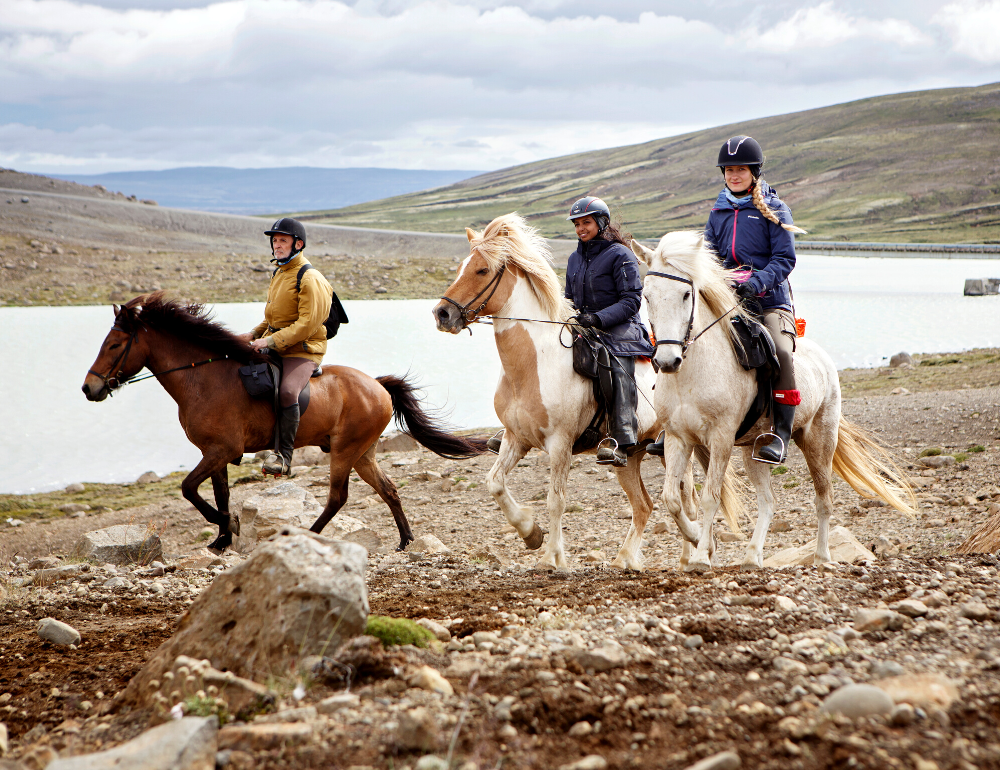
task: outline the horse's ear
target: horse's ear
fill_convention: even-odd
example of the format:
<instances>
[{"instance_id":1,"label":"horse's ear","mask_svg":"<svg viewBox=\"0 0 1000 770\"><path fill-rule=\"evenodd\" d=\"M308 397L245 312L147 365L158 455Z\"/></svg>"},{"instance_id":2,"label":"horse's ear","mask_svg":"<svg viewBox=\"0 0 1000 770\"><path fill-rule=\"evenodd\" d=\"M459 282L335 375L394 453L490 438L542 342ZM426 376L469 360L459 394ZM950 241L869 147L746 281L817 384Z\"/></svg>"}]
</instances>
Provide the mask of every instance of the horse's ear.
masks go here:
<instances>
[{"instance_id":1,"label":"horse's ear","mask_svg":"<svg viewBox=\"0 0 1000 770\"><path fill-rule=\"evenodd\" d=\"M113 311L116 318L117 318L119 314L121 309L119 305L115 304L113 304Z\"/></svg>"},{"instance_id":2,"label":"horse's ear","mask_svg":"<svg viewBox=\"0 0 1000 770\"><path fill-rule=\"evenodd\" d=\"M654 256L654 251L644 246L633 238L630 243L631 250L639 260L648 265L651 265L653 254Z\"/></svg>"},{"instance_id":3,"label":"horse's ear","mask_svg":"<svg viewBox=\"0 0 1000 770\"><path fill-rule=\"evenodd\" d=\"M466 230L466 235L469 242L472 242L476 235L474 231L470 228L466 227L465 232Z\"/></svg>"}]
</instances>

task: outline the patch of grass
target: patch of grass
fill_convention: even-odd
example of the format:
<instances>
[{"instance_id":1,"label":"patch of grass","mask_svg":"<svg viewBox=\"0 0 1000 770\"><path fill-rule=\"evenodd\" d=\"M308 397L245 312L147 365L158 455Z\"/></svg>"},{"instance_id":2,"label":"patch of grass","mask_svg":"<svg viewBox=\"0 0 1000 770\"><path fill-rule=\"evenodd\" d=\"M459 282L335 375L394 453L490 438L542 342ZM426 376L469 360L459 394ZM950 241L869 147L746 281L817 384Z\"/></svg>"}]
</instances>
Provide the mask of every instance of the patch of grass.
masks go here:
<instances>
[{"instance_id":1,"label":"patch of grass","mask_svg":"<svg viewBox=\"0 0 1000 770\"><path fill-rule=\"evenodd\" d=\"M942 453L942 449L938 447L928 447L920 452L919 457L940 456Z\"/></svg>"},{"instance_id":2,"label":"patch of grass","mask_svg":"<svg viewBox=\"0 0 1000 770\"><path fill-rule=\"evenodd\" d=\"M468 489L474 489L479 486L478 482L470 482L468 486Z\"/></svg>"},{"instance_id":3,"label":"patch of grass","mask_svg":"<svg viewBox=\"0 0 1000 770\"><path fill-rule=\"evenodd\" d=\"M793 480L789 482L782 485L784 489L790 489L798 487L801 483L797 480Z\"/></svg>"},{"instance_id":4,"label":"patch of grass","mask_svg":"<svg viewBox=\"0 0 1000 770\"><path fill-rule=\"evenodd\" d=\"M571 513L582 512L584 508L578 503L570 503L565 507L565 512Z\"/></svg>"},{"instance_id":5,"label":"patch of grass","mask_svg":"<svg viewBox=\"0 0 1000 770\"><path fill-rule=\"evenodd\" d=\"M963 362L959 357L953 356L947 357L937 357L924 359L919 362L919 366L941 366L951 364L958 364Z\"/></svg>"},{"instance_id":6,"label":"patch of grass","mask_svg":"<svg viewBox=\"0 0 1000 770\"><path fill-rule=\"evenodd\" d=\"M970 453L981 453L986 451L984 446L980 445L972 445L967 451Z\"/></svg>"},{"instance_id":7,"label":"patch of grass","mask_svg":"<svg viewBox=\"0 0 1000 770\"><path fill-rule=\"evenodd\" d=\"M963 462L969 457L968 453L963 452L959 452L954 454L955 461L959 463Z\"/></svg>"},{"instance_id":8,"label":"patch of grass","mask_svg":"<svg viewBox=\"0 0 1000 770\"><path fill-rule=\"evenodd\" d=\"M220 726L225 725L230 719L227 702L223 699L202 694L200 693L187 697L183 702L184 714L188 716L208 717L214 715L218 717Z\"/></svg>"},{"instance_id":9,"label":"patch of grass","mask_svg":"<svg viewBox=\"0 0 1000 770\"><path fill-rule=\"evenodd\" d=\"M401 645L410 644L424 649L430 646L435 637L431 632L409 619L372 615L368 619L364 634L380 639L384 646Z\"/></svg>"},{"instance_id":10,"label":"patch of grass","mask_svg":"<svg viewBox=\"0 0 1000 770\"><path fill-rule=\"evenodd\" d=\"M208 540L212 537L212 532L206 529L199 532L196 538L196 542L202 542Z\"/></svg>"},{"instance_id":11,"label":"patch of grass","mask_svg":"<svg viewBox=\"0 0 1000 770\"><path fill-rule=\"evenodd\" d=\"M779 465L773 468L772 468L770 472L772 476L783 475L789 472L788 467L783 465Z\"/></svg>"}]
</instances>

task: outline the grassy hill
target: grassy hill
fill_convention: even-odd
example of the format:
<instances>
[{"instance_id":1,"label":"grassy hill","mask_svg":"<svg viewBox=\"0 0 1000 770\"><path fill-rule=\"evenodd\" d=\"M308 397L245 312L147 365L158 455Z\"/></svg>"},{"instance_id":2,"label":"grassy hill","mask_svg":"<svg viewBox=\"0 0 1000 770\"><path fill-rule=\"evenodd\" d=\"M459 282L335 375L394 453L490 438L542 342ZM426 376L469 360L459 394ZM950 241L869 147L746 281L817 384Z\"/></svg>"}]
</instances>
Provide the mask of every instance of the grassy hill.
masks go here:
<instances>
[{"instance_id":1,"label":"grassy hill","mask_svg":"<svg viewBox=\"0 0 1000 770\"><path fill-rule=\"evenodd\" d=\"M484 174L443 188L380 200L336 210L298 214L311 221L376 228L457 233L467 226L481 226L499 214L517 210L550 237L570 237L572 232L564 220L571 202L584 195L599 195L619 214L637 237L657 237L669 230L702 227L723 180L714 165L720 145L733 134L748 133L760 141L767 155L765 177L791 207L797 223L809 230L809 239L899 242L1000 242L1000 83L978 87L934 90L879 97L720 127L641 144L560 157Z\"/></svg>"}]
</instances>

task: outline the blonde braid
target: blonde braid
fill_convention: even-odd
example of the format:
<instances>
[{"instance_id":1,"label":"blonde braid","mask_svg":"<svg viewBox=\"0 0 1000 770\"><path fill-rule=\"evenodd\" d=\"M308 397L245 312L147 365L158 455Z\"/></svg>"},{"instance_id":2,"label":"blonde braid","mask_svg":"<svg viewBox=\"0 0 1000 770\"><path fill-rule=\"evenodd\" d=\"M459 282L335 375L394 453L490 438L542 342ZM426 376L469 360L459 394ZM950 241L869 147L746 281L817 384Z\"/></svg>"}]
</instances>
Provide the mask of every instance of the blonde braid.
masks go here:
<instances>
[{"instance_id":1,"label":"blonde braid","mask_svg":"<svg viewBox=\"0 0 1000 770\"><path fill-rule=\"evenodd\" d=\"M794 225L782 223L776 213L769 207L764 199L761 187L762 177L758 177L752 187L752 201L755 206L766 219L780 226L787 231L800 234L806 234L807 231Z\"/></svg>"}]
</instances>

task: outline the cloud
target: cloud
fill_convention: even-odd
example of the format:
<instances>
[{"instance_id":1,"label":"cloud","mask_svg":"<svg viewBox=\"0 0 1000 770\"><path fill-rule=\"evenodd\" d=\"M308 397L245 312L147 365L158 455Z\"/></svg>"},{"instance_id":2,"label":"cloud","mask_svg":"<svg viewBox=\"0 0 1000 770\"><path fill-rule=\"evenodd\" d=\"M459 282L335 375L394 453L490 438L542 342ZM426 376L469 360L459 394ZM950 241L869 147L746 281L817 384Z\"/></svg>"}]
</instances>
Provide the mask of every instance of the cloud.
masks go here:
<instances>
[{"instance_id":1,"label":"cloud","mask_svg":"<svg viewBox=\"0 0 1000 770\"><path fill-rule=\"evenodd\" d=\"M993 0L989 2L957 2L948 4L932 17L931 21L946 29L950 34L954 51L959 54L970 57L980 62L991 64L1000 63L1000 0Z\"/></svg>"},{"instance_id":2,"label":"cloud","mask_svg":"<svg viewBox=\"0 0 1000 770\"><path fill-rule=\"evenodd\" d=\"M606 9L584 8L567 0L233 0L212 3L124 0L4 0L0 27L0 110L8 124L0 129L0 157L6 165L43 170L75 165L100 170L211 163L241 165L374 165L413 168L490 168L564 153L655 138L669 132L825 105L832 102L928 86L977 83L991 78L998 45L985 34L998 4L920 1L907 16L909 4L892 0L883 6L849 0L802 6L777 1L765 7L719 0L696 4L668 0L655 4L624 0ZM967 13L980 13L978 26L964 22Z\"/></svg>"}]
</instances>

